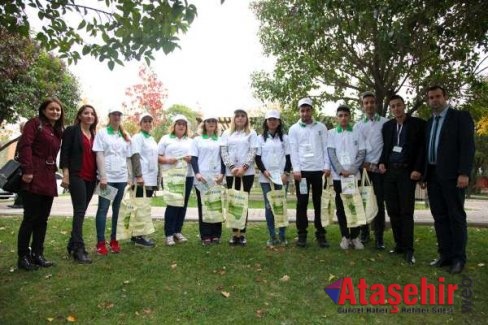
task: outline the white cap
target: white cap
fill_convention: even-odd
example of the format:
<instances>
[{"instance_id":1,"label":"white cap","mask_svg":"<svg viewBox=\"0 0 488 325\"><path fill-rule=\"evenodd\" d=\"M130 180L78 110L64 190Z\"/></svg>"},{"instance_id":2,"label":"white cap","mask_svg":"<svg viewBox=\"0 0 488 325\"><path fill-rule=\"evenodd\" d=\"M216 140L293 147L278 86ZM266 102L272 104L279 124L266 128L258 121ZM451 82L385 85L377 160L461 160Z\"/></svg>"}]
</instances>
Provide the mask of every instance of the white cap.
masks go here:
<instances>
[{"instance_id":1,"label":"white cap","mask_svg":"<svg viewBox=\"0 0 488 325\"><path fill-rule=\"evenodd\" d=\"M217 115L216 114L208 113L210 114L205 114L203 117L202 121L204 121L212 119L219 121L219 119Z\"/></svg>"},{"instance_id":2,"label":"white cap","mask_svg":"<svg viewBox=\"0 0 488 325\"><path fill-rule=\"evenodd\" d=\"M109 111L109 115L113 113L119 112L117 113L123 114L123 113L120 109L116 108L110 108Z\"/></svg>"},{"instance_id":3,"label":"white cap","mask_svg":"<svg viewBox=\"0 0 488 325\"><path fill-rule=\"evenodd\" d=\"M139 118L139 122L140 124L145 117L150 117L152 121L153 118L151 114L147 113L144 113L140 115Z\"/></svg>"},{"instance_id":4,"label":"white cap","mask_svg":"<svg viewBox=\"0 0 488 325\"><path fill-rule=\"evenodd\" d=\"M188 122L188 120L186 116L181 114L179 114L175 115L172 119L173 123L175 123L180 120L185 121L187 124Z\"/></svg>"},{"instance_id":5,"label":"white cap","mask_svg":"<svg viewBox=\"0 0 488 325\"><path fill-rule=\"evenodd\" d=\"M269 110L271 111L267 111L265 115L265 119L273 118L278 119L280 119L280 112L276 110Z\"/></svg>"},{"instance_id":6,"label":"white cap","mask_svg":"<svg viewBox=\"0 0 488 325\"><path fill-rule=\"evenodd\" d=\"M300 99L298 103L298 108L299 108L304 105L307 105L311 107L313 106L311 98L307 97Z\"/></svg>"}]
</instances>

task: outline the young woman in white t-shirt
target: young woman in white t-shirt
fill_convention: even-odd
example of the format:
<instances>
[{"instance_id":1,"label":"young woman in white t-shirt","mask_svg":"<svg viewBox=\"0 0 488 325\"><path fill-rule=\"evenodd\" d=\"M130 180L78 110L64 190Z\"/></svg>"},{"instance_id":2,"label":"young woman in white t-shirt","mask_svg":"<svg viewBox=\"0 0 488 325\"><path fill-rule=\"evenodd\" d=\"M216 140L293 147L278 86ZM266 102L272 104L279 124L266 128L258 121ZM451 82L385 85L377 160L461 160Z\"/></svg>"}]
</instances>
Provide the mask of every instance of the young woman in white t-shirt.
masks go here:
<instances>
[{"instance_id":1,"label":"young woman in white t-shirt","mask_svg":"<svg viewBox=\"0 0 488 325\"><path fill-rule=\"evenodd\" d=\"M158 145L159 162L163 170L179 163L183 163L187 165L187 174L185 188L184 207L171 206L171 202L167 202L164 219L164 230L166 238L166 245L173 246L177 242L183 243L188 240L182 233L182 229L186 213L188 201L193 185L193 171L191 167L191 156L190 152L192 143L191 132L188 127L188 119L183 115L178 114L173 119L173 123L170 129L170 133L162 137Z\"/></svg>"},{"instance_id":2,"label":"young woman in white t-shirt","mask_svg":"<svg viewBox=\"0 0 488 325\"><path fill-rule=\"evenodd\" d=\"M286 227L279 227L279 238L276 237L274 216L267 197L267 193L274 189L281 190L284 186L273 183L279 181L287 188L289 175L291 170L290 151L288 137L283 131L282 123L279 112L275 110L271 110L266 113L263 125L263 134L258 136L258 147L256 157L256 164L261 173L259 176L259 180L263 193L265 205L265 215L270 238L267 242L267 246L272 246L278 244L288 245L285 234Z\"/></svg>"},{"instance_id":3,"label":"young woman in white t-shirt","mask_svg":"<svg viewBox=\"0 0 488 325\"><path fill-rule=\"evenodd\" d=\"M131 160L132 174L134 178L134 183L136 187L136 197L143 197L144 193L143 194L144 189L147 197L152 197L154 191L157 187L158 181L158 146L155 140L150 133L153 127L153 118L149 113L144 113L139 118L140 131L132 137L131 144ZM154 242L141 235L137 236L133 236L131 240L136 245L143 247L154 247ZM152 222L152 220L147 220L147 222Z\"/></svg>"},{"instance_id":4,"label":"young woman in white t-shirt","mask_svg":"<svg viewBox=\"0 0 488 325\"><path fill-rule=\"evenodd\" d=\"M123 196L124 190L128 182L128 168L127 159L130 158L130 137L123 129L121 125L122 117L122 112L117 109L111 109L109 113L109 122L107 127L100 129L96 134L92 151L96 152L97 167L100 184L102 189L109 185L118 189L118 191L112 203L112 222L110 248L113 253L120 253L120 246L116 238L117 223L120 205ZM96 214L97 246L97 253L101 255L107 255L108 251L106 246L105 237L106 220L108 211L110 204L109 200L99 196L98 208Z\"/></svg>"},{"instance_id":5,"label":"young woman in white t-shirt","mask_svg":"<svg viewBox=\"0 0 488 325\"><path fill-rule=\"evenodd\" d=\"M225 167L222 163L220 152L220 144L218 120L216 116L206 116L202 122L200 128L200 136L194 138L191 151L192 159L191 163L195 174L196 181L204 183L210 178L219 185L223 180L225 171ZM222 231L222 223L209 223L203 222L202 215L202 203L200 191L195 187L197 198L200 236L203 245L215 244L220 242Z\"/></svg>"},{"instance_id":6,"label":"young woman in white t-shirt","mask_svg":"<svg viewBox=\"0 0 488 325\"><path fill-rule=\"evenodd\" d=\"M234 112L234 116L231 122L230 129L226 130L222 136L221 147L221 155L226 167L226 183L228 188L232 188L234 177L236 181L234 188L240 189L242 179L243 190L249 193L253 184L255 172L254 163L257 147L257 135L255 131L251 129L249 119L246 111L239 109ZM246 228L242 230L232 228L233 234L229 241L229 245L246 245L247 241L245 236ZM246 216L246 226L247 224L247 214Z\"/></svg>"}]
</instances>

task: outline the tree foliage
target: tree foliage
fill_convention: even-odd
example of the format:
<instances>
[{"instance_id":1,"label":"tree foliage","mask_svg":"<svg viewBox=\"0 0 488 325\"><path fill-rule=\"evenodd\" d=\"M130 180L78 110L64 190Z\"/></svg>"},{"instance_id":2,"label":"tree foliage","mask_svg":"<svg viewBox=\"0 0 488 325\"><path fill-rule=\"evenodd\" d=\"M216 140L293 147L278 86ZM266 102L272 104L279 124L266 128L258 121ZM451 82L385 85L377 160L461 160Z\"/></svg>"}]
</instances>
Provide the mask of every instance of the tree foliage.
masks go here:
<instances>
[{"instance_id":1,"label":"tree foliage","mask_svg":"<svg viewBox=\"0 0 488 325\"><path fill-rule=\"evenodd\" d=\"M41 49L36 42L26 37L8 33L5 29L0 27L0 71L0 122L15 122L21 117L29 118L35 116L40 103L45 97L56 96L65 104L65 119L69 124L73 121L80 99L79 85L76 79L66 68L65 64L58 58Z\"/></svg>"},{"instance_id":2,"label":"tree foliage","mask_svg":"<svg viewBox=\"0 0 488 325\"><path fill-rule=\"evenodd\" d=\"M127 88L125 94L130 99L122 104L128 114L129 118L137 122L141 113L150 113L153 117L154 125L157 126L165 120L164 109L164 102L167 97L167 91L163 83L159 78L157 74L147 66L141 64L138 74L140 82Z\"/></svg>"},{"instance_id":3,"label":"tree foliage","mask_svg":"<svg viewBox=\"0 0 488 325\"><path fill-rule=\"evenodd\" d=\"M148 64L153 58L154 52L162 49L165 54L172 52L178 45L178 34L186 32L196 16L197 12L196 7L186 1L172 0L139 1L125 0L95 0L90 2L73 0L3 0L0 5L0 26L6 27L9 31L19 33L24 36L28 35L31 28L33 17L27 13L32 11L41 21L43 28L36 33L35 38L48 51L56 49L60 54L60 58L66 58L68 63L77 62L84 55L90 55L107 62L109 68L113 69L115 63L123 65L122 60L140 59L144 58Z\"/></svg>"},{"instance_id":4,"label":"tree foliage","mask_svg":"<svg viewBox=\"0 0 488 325\"><path fill-rule=\"evenodd\" d=\"M452 97L460 97L465 86L475 78L482 70L478 64L481 59L479 54L487 51L488 17L485 13L486 2L481 0L460 1L456 0L437 1L427 0L400 1L376 0L263 0L254 2L252 7L260 22L260 40L267 55L276 57L277 62L273 73L257 72L253 75L253 85L258 96L262 99L293 103L306 94L315 95L317 101L334 101L343 100L350 103L357 103L358 94L366 90L372 90L377 94L377 110L384 116L387 111L387 97L399 92L407 93L411 111L417 110L425 101L425 88L434 83L445 85Z\"/></svg>"}]
</instances>

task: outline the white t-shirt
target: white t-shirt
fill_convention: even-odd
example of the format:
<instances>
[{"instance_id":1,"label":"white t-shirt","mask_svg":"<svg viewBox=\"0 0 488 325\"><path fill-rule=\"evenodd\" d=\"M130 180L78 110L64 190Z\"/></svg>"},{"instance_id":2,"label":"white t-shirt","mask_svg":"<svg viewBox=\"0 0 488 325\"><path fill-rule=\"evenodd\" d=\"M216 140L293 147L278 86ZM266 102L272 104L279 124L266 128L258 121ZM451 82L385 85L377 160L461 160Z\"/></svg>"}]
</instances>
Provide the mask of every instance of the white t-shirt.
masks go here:
<instances>
[{"instance_id":1,"label":"white t-shirt","mask_svg":"<svg viewBox=\"0 0 488 325\"><path fill-rule=\"evenodd\" d=\"M330 166L327 151L327 129L323 123L314 121L310 124L305 124L299 121L289 129L289 137L291 156L291 160L293 171L318 171L329 170Z\"/></svg>"},{"instance_id":2,"label":"white t-shirt","mask_svg":"<svg viewBox=\"0 0 488 325\"><path fill-rule=\"evenodd\" d=\"M106 127L101 129L97 132L94 140L93 151L96 152L103 152L105 163L105 169L108 183L109 182L119 183L128 181L127 158L131 156L130 147L130 142L126 141L120 132L114 132L111 127Z\"/></svg>"},{"instance_id":3,"label":"white t-shirt","mask_svg":"<svg viewBox=\"0 0 488 325\"><path fill-rule=\"evenodd\" d=\"M138 153L140 156L141 168L142 176L144 180L144 185L149 186L157 186L158 166L158 146L153 137L149 135L142 132L140 132L132 137L131 144L131 154L133 155Z\"/></svg>"},{"instance_id":4,"label":"white t-shirt","mask_svg":"<svg viewBox=\"0 0 488 325\"><path fill-rule=\"evenodd\" d=\"M207 176L214 177L220 174L221 168L220 144L220 140L217 136L211 137L207 135L203 135L197 137L193 139L191 151L192 156L198 157L198 165L199 171L204 177Z\"/></svg>"},{"instance_id":5,"label":"white t-shirt","mask_svg":"<svg viewBox=\"0 0 488 325\"><path fill-rule=\"evenodd\" d=\"M240 167L247 163L248 154L251 148L256 148L257 150L258 144L256 131L252 130L248 134L243 131L235 131L230 135L230 130L226 130L223 134L221 138L221 146L226 147L228 151L230 159L236 167ZM249 166L244 175L254 175L255 173L254 162L249 165ZM226 166L226 176L232 176L230 169Z\"/></svg>"},{"instance_id":6,"label":"white t-shirt","mask_svg":"<svg viewBox=\"0 0 488 325\"><path fill-rule=\"evenodd\" d=\"M366 155L365 162L369 163L378 164L381 155L383 147L382 126L389 120L377 114L371 120L366 117L361 118L354 126L354 130L358 130L362 136L365 142L366 148Z\"/></svg>"},{"instance_id":7,"label":"white t-shirt","mask_svg":"<svg viewBox=\"0 0 488 325\"><path fill-rule=\"evenodd\" d=\"M343 168L349 171L353 171L355 161L359 151L367 149L366 148L363 137L359 133L357 130L344 130L341 128L335 128L328 131L328 148L332 148L335 149L337 158ZM339 171L337 171L332 168L332 175L334 180L340 180ZM356 177L359 177L359 169L356 172Z\"/></svg>"},{"instance_id":8,"label":"white t-shirt","mask_svg":"<svg viewBox=\"0 0 488 325\"><path fill-rule=\"evenodd\" d=\"M261 156L261 159L266 169L271 173L275 172L279 172L280 176L283 174L286 162L285 156L290 154L289 140L287 135L283 135L283 141L281 141L278 135L273 136L269 135L266 141L264 141L263 135L258 135L258 142L257 155ZM261 173L259 176L259 183L269 183L269 179L267 178Z\"/></svg>"},{"instance_id":9,"label":"white t-shirt","mask_svg":"<svg viewBox=\"0 0 488 325\"><path fill-rule=\"evenodd\" d=\"M160 139L158 146L158 154L164 156L168 158L174 158L178 159L187 156L191 156L191 148L193 140L189 137L185 137L179 138L172 134L167 134ZM193 169L191 168L191 164L181 159L178 162L178 164L187 164L187 177L193 177ZM173 165L171 164L161 164L161 168L164 170L170 169Z\"/></svg>"}]
</instances>

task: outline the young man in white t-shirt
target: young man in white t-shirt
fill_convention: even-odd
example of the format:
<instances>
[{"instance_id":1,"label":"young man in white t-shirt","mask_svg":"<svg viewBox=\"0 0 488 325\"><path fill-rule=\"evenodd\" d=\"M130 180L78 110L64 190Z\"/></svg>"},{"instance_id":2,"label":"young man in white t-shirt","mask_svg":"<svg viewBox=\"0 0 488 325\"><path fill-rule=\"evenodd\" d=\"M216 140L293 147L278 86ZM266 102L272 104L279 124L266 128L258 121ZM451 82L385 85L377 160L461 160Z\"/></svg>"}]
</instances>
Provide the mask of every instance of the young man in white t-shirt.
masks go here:
<instances>
[{"instance_id":1,"label":"young man in white t-shirt","mask_svg":"<svg viewBox=\"0 0 488 325\"><path fill-rule=\"evenodd\" d=\"M293 170L293 175L295 182L297 199L296 218L296 223L298 234L298 240L296 245L300 247L305 247L307 243L307 230L308 224L307 211L309 196L309 192L311 187L314 210L314 224L316 229L315 236L320 247L329 247L326 237L326 231L321 222L321 198L323 186L322 177L330 175L330 170L329 161L327 153L327 129L324 124L314 120L312 116L313 106L310 98L303 98L298 103L298 107L300 116L300 120L291 127L289 131L289 137L291 153L291 159Z\"/></svg>"},{"instance_id":2,"label":"young man in white t-shirt","mask_svg":"<svg viewBox=\"0 0 488 325\"><path fill-rule=\"evenodd\" d=\"M342 238L340 246L343 250L352 247L356 249L363 249L364 247L359 237L360 227L348 228L343 202L341 196L343 181L353 176L356 183L360 176L359 171L364 161L366 150L364 140L357 130L354 130L350 124L350 108L344 105L342 105L337 108L336 116L338 124L336 128L329 130L328 139L328 153L332 169L333 183L336 194L335 200L337 217L339 224Z\"/></svg>"}]
</instances>

